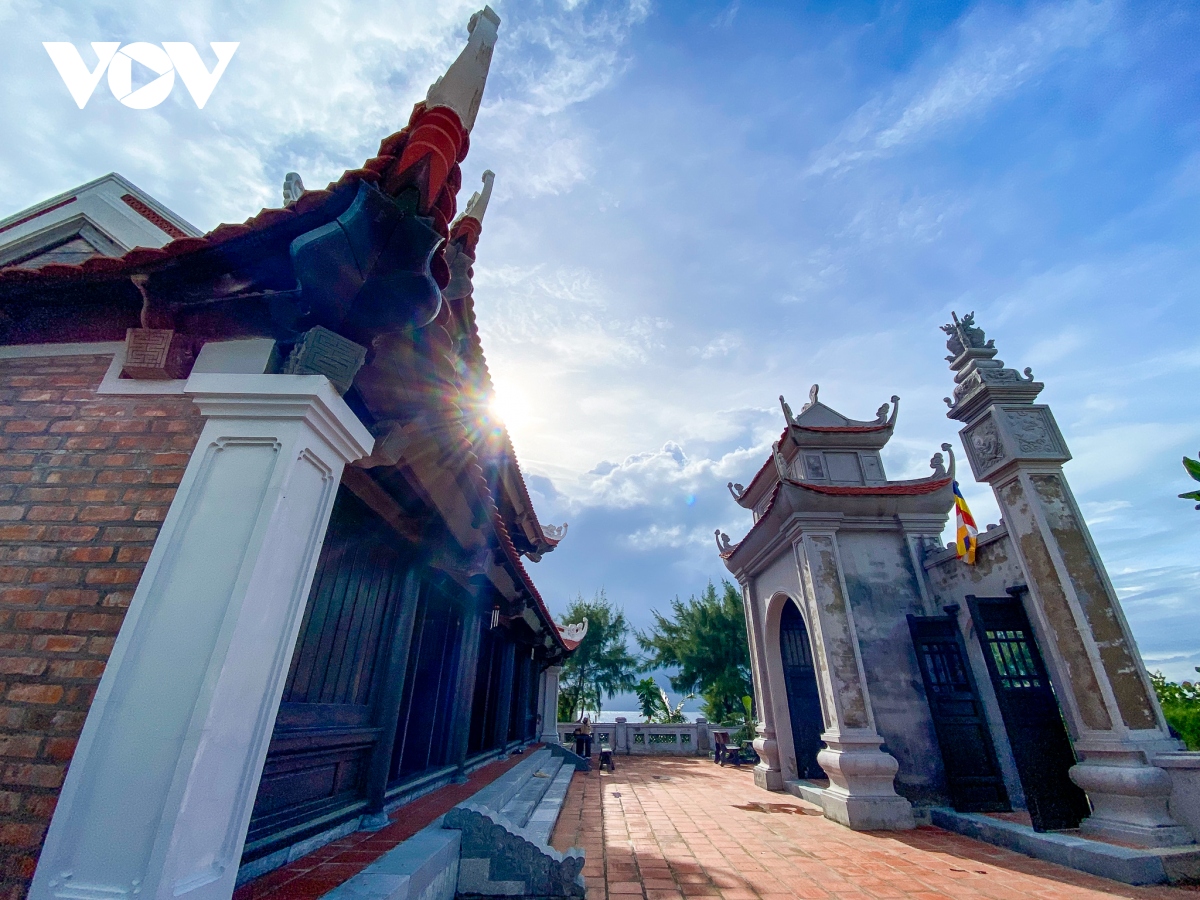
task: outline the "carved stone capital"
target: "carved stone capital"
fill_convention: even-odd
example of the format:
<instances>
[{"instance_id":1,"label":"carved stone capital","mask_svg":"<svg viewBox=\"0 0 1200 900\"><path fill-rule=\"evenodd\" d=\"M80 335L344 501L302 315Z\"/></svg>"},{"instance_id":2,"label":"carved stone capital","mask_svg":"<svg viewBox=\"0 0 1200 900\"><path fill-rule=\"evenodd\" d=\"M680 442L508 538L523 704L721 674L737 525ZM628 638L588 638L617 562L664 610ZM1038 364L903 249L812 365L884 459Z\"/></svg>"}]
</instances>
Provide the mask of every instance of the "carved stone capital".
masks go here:
<instances>
[{"instance_id":1,"label":"carved stone capital","mask_svg":"<svg viewBox=\"0 0 1200 900\"><path fill-rule=\"evenodd\" d=\"M976 480L986 481L1018 462L1030 462L1060 464L1070 459L1071 455L1048 406L1040 405L1000 406L994 405L970 425L961 430L960 434Z\"/></svg>"}]
</instances>

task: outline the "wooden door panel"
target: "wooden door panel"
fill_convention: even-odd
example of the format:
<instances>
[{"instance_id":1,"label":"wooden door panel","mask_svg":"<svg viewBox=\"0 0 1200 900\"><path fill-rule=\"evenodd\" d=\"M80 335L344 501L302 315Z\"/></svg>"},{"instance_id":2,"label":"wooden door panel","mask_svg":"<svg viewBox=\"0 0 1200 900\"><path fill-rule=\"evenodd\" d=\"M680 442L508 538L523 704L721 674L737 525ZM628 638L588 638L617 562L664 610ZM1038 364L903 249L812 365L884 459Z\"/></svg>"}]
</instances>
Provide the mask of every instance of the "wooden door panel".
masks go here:
<instances>
[{"instance_id":1,"label":"wooden door panel","mask_svg":"<svg viewBox=\"0 0 1200 900\"><path fill-rule=\"evenodd\" d=\"M1090 811L1086 796L1070 779L1068 773L1076 760L1046 668L1024 608L1016 597L980 598L968 595L967 599L1004 722L1035 831L1045 831L1075 828Z\"/></svg>"},{"instance_id":2,"label":"wooden door panel","mask_svg":"<svg viewBox=\"0 0 1200 900\"><path fill-rule=\"evenodd\" d=\"M949 616L920 617L909 615L908 621L942 757L952 804L956 810L964 812L985 812L1008 811L1011 807L982 705L956 622Z\"/></svg>"},{"instance_id":3,"label":"wooden door panel","mask_svg":"<svg viewBox=\"0 0 1200 900\"><path fill-rule=\"evenodd\" d=\"M375 701L382 678L381 666L399 609L401 587L411 562L392 528L343 486L338 492L297 641L253 811L247 852L253 858L332 824L338 815L353 815L365 798L365 776L382 729Z\"/></svg>"}]
</instances>

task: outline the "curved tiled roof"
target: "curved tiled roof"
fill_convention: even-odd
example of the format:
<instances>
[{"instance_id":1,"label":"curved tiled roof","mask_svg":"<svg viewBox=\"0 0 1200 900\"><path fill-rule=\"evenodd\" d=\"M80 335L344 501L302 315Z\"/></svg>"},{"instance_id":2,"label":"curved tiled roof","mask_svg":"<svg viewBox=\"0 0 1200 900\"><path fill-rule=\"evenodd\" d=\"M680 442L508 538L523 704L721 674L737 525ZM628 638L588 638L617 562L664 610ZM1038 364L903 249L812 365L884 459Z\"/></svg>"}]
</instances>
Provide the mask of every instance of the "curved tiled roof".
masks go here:
<instances>
[{"instance_id":1,"label":"curved tiled roof","mask_svg":"<svg viewBox=\"0 0 1200 900\"><path fill-rule=\"evenodd\" d=\"M340 178L323 189L306 191L295 203L283 208L266 208L241 224L221 224L201 237L180 237L158 248L137 247L120 257L96 257L76 265L51 264L33 270L16 266L0 269L0 283L61 282L116 279L165 266L174 261L268 229L306 213L318 211L333 198L336 189L361 182L373 184L393 195L411 185L420 188L422 197L420 212L433 218L435 230L447 238L461 179L458 163L466 157L470 138L453 110L443 107L427 108L424 102L416 104L407 126L382 140L377 154L359 168L345 171ZM432 268L435 279L444 287L448 274L439 251Z\"/></svg>"},{"instance_id":2,"label":"curved tiled roof","mask_svg":"<svg viewBox=\"0 0 1200 900\"><path fill-rule=\"evenodd\" d=\"M883 424L860 426L807 426L793 423L790 427L800 431L807 431L817 433L824 433L837 434L842 433L849 434L874 433L888 430L893 427L892 423L883 423Z\"/></svg>"},{"instance_id":3,"label":"curved tiled roof","mask_svg":"<svg viewBox=\"0 0 1200 900\"><path fill-rule=\"evenodd\" d=\"M854 486L822 485L809 482L789 480L790 485L826 495L843 496L915 496L932 493L949 485L953 479L949 477L934 480L926 479L903 482L890 482L882 485Z\"/></svg>"}]
</instances>

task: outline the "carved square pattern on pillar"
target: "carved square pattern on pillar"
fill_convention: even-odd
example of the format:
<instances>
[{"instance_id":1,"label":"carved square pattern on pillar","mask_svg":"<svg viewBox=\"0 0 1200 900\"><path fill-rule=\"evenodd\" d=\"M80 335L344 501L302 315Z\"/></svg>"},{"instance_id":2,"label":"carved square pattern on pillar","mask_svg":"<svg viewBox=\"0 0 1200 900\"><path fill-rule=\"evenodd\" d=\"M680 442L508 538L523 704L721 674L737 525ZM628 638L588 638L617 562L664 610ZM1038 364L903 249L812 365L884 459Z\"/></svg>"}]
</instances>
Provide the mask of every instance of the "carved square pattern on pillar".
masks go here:
<instances>
[{"instance_id":1,"label":"carved square pattern on pillar","mask_svg":"<svg viewBox=\"0 0 1200 900\"><path fill-rule=\"evenodd\" d=\"M1057 436L1057 429L1050 418L1048 409L1044 407L1032 407L1026 408L1005 410L1009 428L1015 440L1017 450L1024 456L1044 456L1054 458L1069 456L1063 443Z\"/></svg>"},{"instance_id":2,"label":"carved square pattern on pillar","mask_svg":"<svg viewBox=\"0 0 1200 900\"><path fill-rule=\"evenodd\" d=\"M976 477L981 480L1009 457L998 428L992 416L988 415L978 423L963 432L963 442Z\"/></svg>"}]
</instances>

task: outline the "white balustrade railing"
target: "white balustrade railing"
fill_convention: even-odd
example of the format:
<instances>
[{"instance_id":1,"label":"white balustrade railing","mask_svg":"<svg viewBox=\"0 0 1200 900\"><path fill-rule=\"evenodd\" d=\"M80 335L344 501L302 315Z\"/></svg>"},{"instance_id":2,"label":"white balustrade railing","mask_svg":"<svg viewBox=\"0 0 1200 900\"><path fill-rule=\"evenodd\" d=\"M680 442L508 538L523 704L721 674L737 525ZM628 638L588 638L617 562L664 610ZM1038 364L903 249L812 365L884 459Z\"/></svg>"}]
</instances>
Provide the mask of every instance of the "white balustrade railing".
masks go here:
<instances>
[{"instance_id":1,"label":"white balustrade railing","mask_svg":"<svg viewBox=\"0 0 1200 900\"><path fill-rule=\"evenodd\" d=\"M704 756L712 753L713 742L710 732L719 729L730 731L735 729L711 724L702 718L694 722L678 724L662 724L629 722L623 717L618 717L614 723L598 722L591 724L594 757L602 744L609 747L618 755L649 755ZM574 748L574 733L580 724L559 722L557 728L560 740L568 748Z\"/></svg>"}]
</instances>

